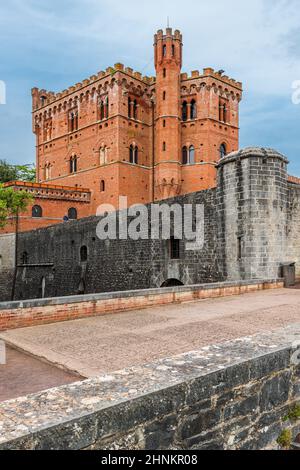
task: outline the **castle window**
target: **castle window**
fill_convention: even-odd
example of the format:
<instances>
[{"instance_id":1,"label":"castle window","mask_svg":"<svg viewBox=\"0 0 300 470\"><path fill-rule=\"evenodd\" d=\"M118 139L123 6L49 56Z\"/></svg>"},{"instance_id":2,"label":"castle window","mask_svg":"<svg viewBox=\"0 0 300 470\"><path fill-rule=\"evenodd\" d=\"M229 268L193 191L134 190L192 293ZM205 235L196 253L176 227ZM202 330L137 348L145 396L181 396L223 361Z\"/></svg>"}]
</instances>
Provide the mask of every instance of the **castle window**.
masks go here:
<instances>
[{"instance_id":1,"label":"castle window","mask_svg":"<svg viewBox=\"0 0 300 470\"><path fill-rule=\"evenodd\" d=\"M195 162L195 150L194 146L190 146L189 151L189 164L194 164Z\"/></svg>"},{"instance_id":2,"label":"castle window","mask_svg":"<svg viewBox=\"0 0 300 470\"><path fill-rule=\"evenodd\" d=\"M136 119L137 119L137 102L138 101L134 100L133 105L133 118Z\"/></svg>"},{"instance_id":3,"label":"castle window","mask_svg":"<svg viewBox=\"0 0 300 470\"><path fill-rule=\"evenodd\" d=\"M72 111L69 116L69 132L73 132L77 130L78 130L78 111Z\"/></svg>"},{"instance_id":4,"label":"castle window","mask_svg":"<svg viewBox=\"0 0 300 470\"><path fill-rule=\"evenodd\" d=\"M227 100L221 99L219 101L219 121L226 123L228 119L228 102L225 101Z\"/></svg>"},{"instance_id":5,"label":"castle window","mask_svg":"<svg viewBox=\"0 0 300 470\"><path fill-rule=\"evenodd\" d=\"M132 144L130 147L130 163L134 164L138 164L138 147Z\"/></svg>"},{"instance_id":6,"label":"castle window","mask_svg":"<svg viewBox=\"0 0 300 470\"><path fill-rule=\"evenodd\" d=\"M163 151L166 151L166 142L163 142Z\"/></svg>"},{"instance_id":7,"label":"castle window","mask_svg":"<svg viewBox=\"0 0 300 470\"><path fill-rule=\"evenodd\" d=\"M225 157L227 153L226 145L224 143L222 144L221 145L219 150L220 154L220 157L221 159Z\"/></svg>"},{"instance_id":8,"label":"castle window","mask_svg":"<svg viewBox=\"0 0 300 470\"><path fill-rule=\"evenodd\" d=\"M179 259L180 259L180 240L175 238L173 235L170 239L170 258L174 260Z\"/></svg>"},{"instance_id":9,"label":"castle window","mask_svg":"<svg viewBox=\"0 0 300 470\"><path fill-rule=\"evenodd\" d=\"M227 121L227 107L226 103L224 103L223 108L223 122L226 123Z\"/></svg>"},{"instance_id":10,"label":"castle window","mask_svg":"<svg viewBox=\"0 0 300 470\"><path fill-rule=\"evenodd\" d=\"M105 116L105 109L103 101L101 99L100 106L100 120L103 120Z\"/></svg>"},{"instance_id":11,"label":"castle window","mask_svg":"<svg viewBox=\"0 0 300 470\"><path fill-rule=\"evenodd\" d=\"M132 117L131 108L131 99L129 96L128 101L128 117L130 118Z\"/></svg>"},{"instance_id":12,"label":"castle window","mask_svg":"<svg viewBox=\"0 0 300 470\"><path fill-rule=\"evenodd\" d=\"M186 146L184 146L182 150L182 164L184 165L188 164L188 150Z\"/></svg>"},{"instance_id":13,"label":"castle window","mask_svg":"<svg viewBox=\"0 0 300 470\"><path fill-rule=\"evenodd\" d=\"M80 261L82 262L86 262L88 257L88 251L86 246L82 246L80 249Z\"/></svg>"},{"instance_id":14,"label":"castle window","mask_svg":"<svg viewBox=\"0 0 300 470\"><path fill-rule=\"evenodd\" d=\"M77 171L77 155L76 157L75 155L70 158L70 173L76 173Z\"/></svg>"},{"instance_id":15,"label":"castle window","mask_svg":"<svg viewBox=\"0 0 300 470\"><path fill-rule=\"evenodd\" d=\"M163 78L166 78L166 70L164 67L163 72Z\"/></svg>"},{"instance_id":16,"label":"castle window","mask_svg":"<svg viewBox=\"0 0 300 470\"><path fill-rule=\"evenodd\" d=\"M69 208L68 211L68 218L71 220L77 220L77 212L76 208Z\"/></svg>"},{"instance_id":17,"label":"castle window","mask_svg":"<svg viewBox=\"0 0 300 470\"><path fill-rule=\"evenodd\" d=\"M175 47L176 46L172 45L172 55L174 58L175 54Z\"/></svg>"},{"instance_id":18,"label":"castle window","mask_svg":"<svg viewBox=\"0 0 300 470\"><path fill-rule=\"evenodd\" d=\"M163 126L165 129L166 125L166 120L163 120Z\"/></svg>"},{"instance_id":19,"label":"castle window","mask_svg":"<svg viewBox=\"0 0 300 470\"><path fill-rule=\"evenodd\" d=\"M37 205L34 205L32 208L32 217L35 218L41 218L43 215L41 206Z\"/></svg>"},{"instance_id":20,"label":"castle window","mask_svg":"<svg viewBox=\"0 0 300 470\"><path fill-rule=\"evenodd\" d=\"M166 98L166 91L164 91L163 94L163 99L165 102Z\"/></svg>"},{"instance_id":21,"label":"castle window","mask_svg":"<svg viewBox=\"0 0 300 470\"><path fill-rule=\"evenodd\" d=\"M46 180L50 179L51 175L51 165L50 163L46 163L45 167L44 168L44 179Z\"/></svg>"},{"instance_id":22,"label":"castle window","mask_svg":"<svg viewBox=\"0 0 300 470\"><path fill-rule=\"evenodd\" d=\"M162 48L163 53L163 57L166 57L167 53L167 46L165 45L163 45L163 50Z\"/></svg>"},{"instance_id":23,"label":"castle window","mask_svg":"<svg viewBox=\"0 0 300 470\"><path fill-rule=\"evenodd\" d=\"M25 250L22 254L22 263L23 265L27 265L28 263L28 254Z\"/></svg>"},{"instance_id":24,"label":"castle window","mask_svg":"<svg viewBox=\"0 0 300 470\"><path fill-rule=\"evenodd\" d=\"M106 158L107 154L107 150L106 146L100 148L100 165L105 165L107 163Z\"/></svg>"},{"instance_id":25,"label":"castle window","mask_svg":"<svg viewBox=\"0 0 300 470\"><path fill-rule=\"evenodd\" d=\"M191 112L191 118L192 120L196 119L197 115L197 107L196 102L197 101L193 100L191 102L191 109L190 114Z\"/></svg>"},{"instance_id":26,"label":"castle window","mask_svg":"<svg viewBox=\"0 0 300 470\"><path fill-rule=\"evenodd\" d=\"M183 121L187 121L188 117L188 108L187 103L185 100L182 105L182 119Z\"/></svg>"},{"instance_id":27,"label":"castle window","mask_svg":"<svg viewBox=\"0 0 300 470\"><path fill-rule=\"evenodd\" d=\"M105 181L103 180L101 180L100 185L100 192L105 192Z\"/></svg>"},{"instance_id":28,"label":"castle window","mask_svg":"<svg viewBox=\"0 0 300 470\"><path fill-rule=\"evenodd\" d=\"M107 96L105 104L105 117L108 118L109 116L109 100L108 96Z\"/></svg>"}]
</instances>

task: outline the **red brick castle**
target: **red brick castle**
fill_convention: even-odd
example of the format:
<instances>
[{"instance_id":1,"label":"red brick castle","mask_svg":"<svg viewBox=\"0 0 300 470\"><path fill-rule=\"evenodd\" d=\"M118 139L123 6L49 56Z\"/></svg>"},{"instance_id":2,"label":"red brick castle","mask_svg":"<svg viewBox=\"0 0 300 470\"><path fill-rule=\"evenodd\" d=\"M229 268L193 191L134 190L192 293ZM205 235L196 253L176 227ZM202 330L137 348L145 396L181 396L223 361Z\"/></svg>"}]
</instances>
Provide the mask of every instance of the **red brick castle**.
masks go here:
<instances>
[{"instance_id":1,"label":"red brick castle","mask_svg":"<svg viewBox=\"0 0 300 470\"><path fill-rule=\"evenodd\" d=\"M26 189L34 194L36 204L20 217L20 230L29 230L62 222L64 218L74 219L95 215L99 204L111 204L118 208L119 196L128 196L128 204L147 203L216 186L216 164L226 153L239 149L239 106L242 96L242 84L208 67L202 72L194 71L189 75L181 72L182 64L182 34L167 27L166 33L159 29L154 39L156 77L146 77L119 63L59 93L50 92L36 88L32 89L33 113L33 131L36 137L37 182L33 184L17 182L7 184L18 189ZM12 231L12 222L7 226L6 231Z\"/></svg>"}]
</instances>

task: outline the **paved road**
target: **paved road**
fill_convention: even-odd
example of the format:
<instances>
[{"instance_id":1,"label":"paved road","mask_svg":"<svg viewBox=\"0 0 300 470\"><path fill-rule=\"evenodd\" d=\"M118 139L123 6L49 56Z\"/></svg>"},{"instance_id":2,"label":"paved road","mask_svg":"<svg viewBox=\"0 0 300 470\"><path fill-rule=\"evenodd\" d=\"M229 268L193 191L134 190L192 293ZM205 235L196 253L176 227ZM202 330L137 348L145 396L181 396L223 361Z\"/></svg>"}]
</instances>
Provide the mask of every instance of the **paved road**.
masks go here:
<instances>
[{"instance_id":1,"label":"paved road","mask_svg":"<svg viewBox=\"0 0 300 470\"><path fill-rule=\"evenodd\" d=\"M200 301L177 305L170 305L86 319L16 330L0 335L23 349L57 363L86 377L117 370L162 358L198 349L209 344L222 342L235 338L283 327L289 324L300 322L300 290L277 289L238 296Z\"/></svg>"},{"instance_id":2,"label":"paved road","mask_svg":"<svg viewBox=\"0 0 300 470\"><path fill-rule=\"evenodd\" d=\"M7 347L6 356L6 365L0 365L0 402L2 401L37 392L50 388L78 381L80 378L50 365L46 364L39 360Z\"/></svg>"}]
</instances>

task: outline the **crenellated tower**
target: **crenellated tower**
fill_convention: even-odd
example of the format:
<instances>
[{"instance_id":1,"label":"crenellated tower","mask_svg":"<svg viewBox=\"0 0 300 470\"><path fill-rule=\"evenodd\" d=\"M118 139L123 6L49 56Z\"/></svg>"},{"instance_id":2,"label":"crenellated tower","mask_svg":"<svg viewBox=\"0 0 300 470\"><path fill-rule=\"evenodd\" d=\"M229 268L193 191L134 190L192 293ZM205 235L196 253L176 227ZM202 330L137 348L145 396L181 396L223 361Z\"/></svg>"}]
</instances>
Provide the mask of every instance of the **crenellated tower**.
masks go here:
<instances>
[{"instance_id":1,"label":"crenellated tower","mask_svg":"<svg viewBox=\"0 0 300 470\"><path fill-rule=\"evenodd\" d=\"M182 62L182 34L177 30L173 33L172 28L166 28L166 34L160 29L154 37L154 51L156 75L156 106L155 129L155 172L154 176L155 184L155 197L157 200L175 196L180 193L181 183L181 113L180 82Z\"/></svg>"}]
</instances>

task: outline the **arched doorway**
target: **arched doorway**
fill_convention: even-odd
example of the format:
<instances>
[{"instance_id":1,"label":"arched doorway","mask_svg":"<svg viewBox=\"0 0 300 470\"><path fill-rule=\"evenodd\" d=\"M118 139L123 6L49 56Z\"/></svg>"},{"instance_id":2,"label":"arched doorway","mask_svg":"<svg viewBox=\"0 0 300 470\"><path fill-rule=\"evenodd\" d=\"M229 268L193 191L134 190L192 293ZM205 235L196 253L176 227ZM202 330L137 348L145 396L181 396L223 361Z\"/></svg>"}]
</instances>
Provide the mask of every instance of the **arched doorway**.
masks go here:
<instances>
[{"instance_id":1,"label":"arched doorway","mask_svg":"<svg viewBox=\"0 0 300 470\"><path fill-rule=\"evenodd\" d=\"M164 288L170 287L183 286L184 284L180 281L177 279L169 279L165 281L164 282L161 287Z\"/></svg>"}]
</instances>

